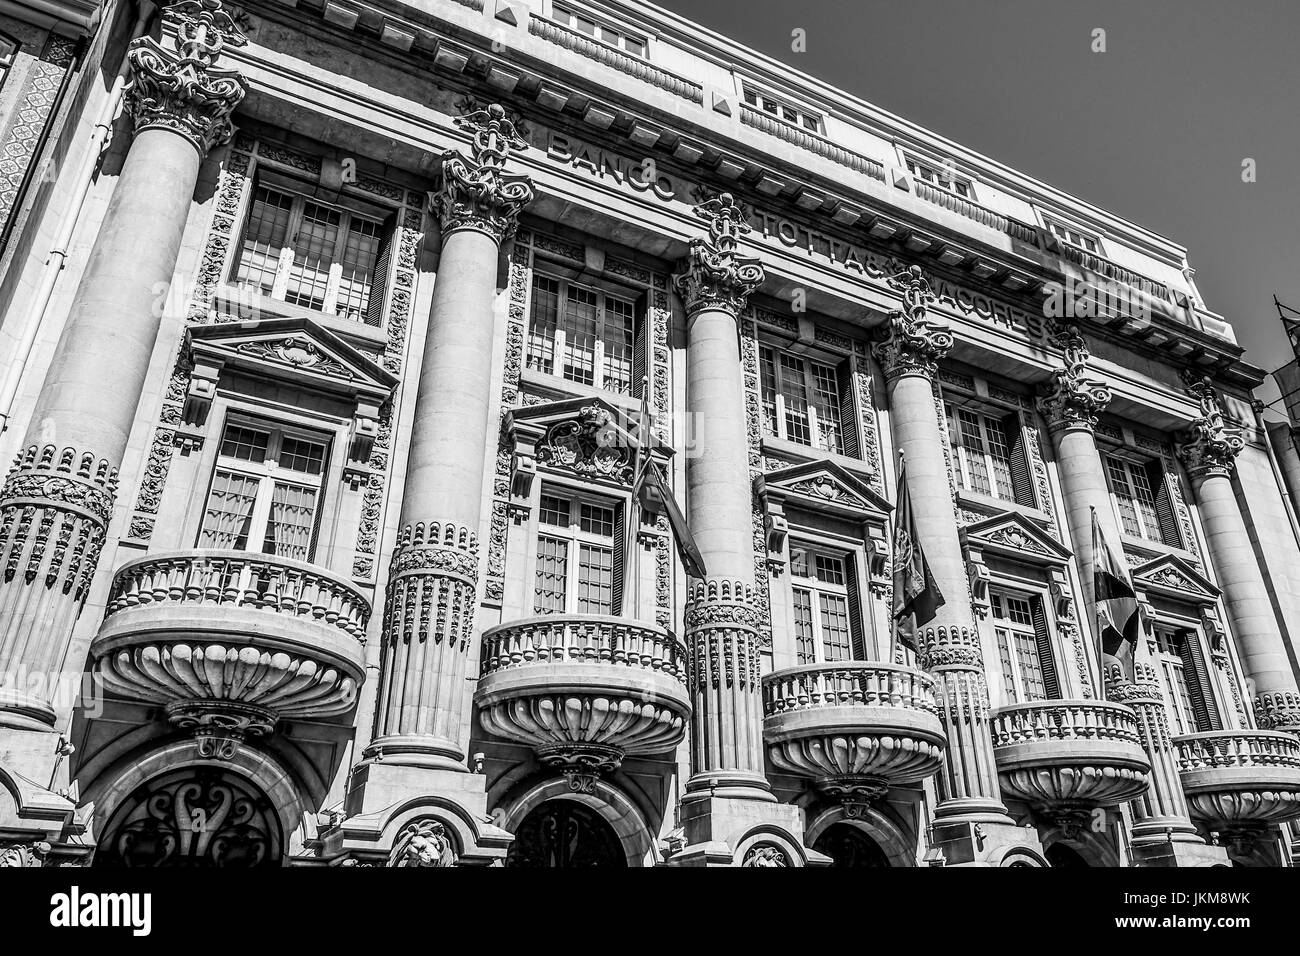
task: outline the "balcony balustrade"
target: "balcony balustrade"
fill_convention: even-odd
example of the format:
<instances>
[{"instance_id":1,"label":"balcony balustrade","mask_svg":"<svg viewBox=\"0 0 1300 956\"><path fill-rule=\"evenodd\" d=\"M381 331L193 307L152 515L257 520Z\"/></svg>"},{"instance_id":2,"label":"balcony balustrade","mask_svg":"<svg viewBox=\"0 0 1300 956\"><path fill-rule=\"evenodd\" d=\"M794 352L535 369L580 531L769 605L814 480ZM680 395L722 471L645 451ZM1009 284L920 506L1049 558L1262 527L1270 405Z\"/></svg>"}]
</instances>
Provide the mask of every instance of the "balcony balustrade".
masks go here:
<instances>
[{"instance_id":1,"label":"balcony balustrade","mask_svg":"<svg viewBox=\"0 0 1300 956\"><path fill-rule=\"evenodd\" d=\"M1245 831L1300 818L1300 739L1289 733L1257 731L1219 731L1182 736L1174 739L1181 781L1192 817L1212 831L1226 832Z\"/></svg>"},{"instance_id":2,"label":"balcony balustrade","mask_svg":"<svg viewBox=\"0 0 1300 956\"><path fill-rule=\"evenodd\" d=\"M1134 712L1124 705L1096 700L1049 700L1008 706L995 711L992 727L995 759L1003 794L1026 803L1069 833L1090 822L1096 809L1117 806L1142 794L1148 787L1150 764L1143 749Z\"/></svg>"},{"instance_id":3,"label":"balcony balustrade","mask_svg":"<svg viewBox=\"0 0 1300 956\"><path fill-rule=\"evenodd\" d=\"M617 769L625 757L662 754L682 741L691 709L686 685L684 647L663 629L645 622L603 615L545 615L488 628L482 635L481 676L475 698L482 727L496 736L532 747L542 762L563 772L575 791L591 787L595 775Z\"/></svg>"},{"instance_id":4,"label":"balcony balustrade","mask_svg":"<svg viewBox=\"0 0 1300 956\"><path fill-rule=\"evenodd\" d=\"M125 564L115 575L103 624L89 651L105 687L126 699L164 705L170 721L195 732L203 749L228 758L243 737L269 733L279 718L323 718L343 713L353 706L364 672L364 637L371 604L343 578L312 564L266 555L235 551L193 550L152 554Z\"/></svg>"},{"instance_id":5,"label":"balcony balustrade","mask_svg":"<svg viewBox=\"0 0 1300 956\"><path fill-rule=\"evenodd\" d=\"M764 737L772 764L780 770L810 780L815 788L843 802L850 813L884 794L890 787L912 784L931 776L939 769L946 740L938 714L932 677L918 670L888 663L848 661L798 666L774 672L763 679Z\"/></svg>"}]
</instances>

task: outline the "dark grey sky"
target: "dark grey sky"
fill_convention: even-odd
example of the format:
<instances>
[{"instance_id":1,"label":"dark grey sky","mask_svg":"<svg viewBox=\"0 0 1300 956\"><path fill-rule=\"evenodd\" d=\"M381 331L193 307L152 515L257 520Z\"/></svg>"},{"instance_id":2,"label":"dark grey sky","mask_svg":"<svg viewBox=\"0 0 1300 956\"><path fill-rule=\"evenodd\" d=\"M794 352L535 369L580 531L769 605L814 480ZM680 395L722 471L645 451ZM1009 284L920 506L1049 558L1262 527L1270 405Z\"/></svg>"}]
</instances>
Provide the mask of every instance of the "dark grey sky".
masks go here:
<instances>
[{"instance_id":1,"label":"dark grey sky","mask_svg":"<svg viewBox=\"0 0 1300 956\"><path fill-rule=\"evenodd\" d=\"M1185 245L1206 305L1230 319L1250 361L1270 371L1291 357L1271 303L1273 294L1300 308L1300 2L1294 0L711 0L657 0L661 5L904 117ZM1257 182L1242 183L1240 166L1245 156L1257 160ZM807 30L807 53L791 53L791 29ZM1091 52L1092 30L1106 30L1107 53Z\"/></svg>"}]
</instances>

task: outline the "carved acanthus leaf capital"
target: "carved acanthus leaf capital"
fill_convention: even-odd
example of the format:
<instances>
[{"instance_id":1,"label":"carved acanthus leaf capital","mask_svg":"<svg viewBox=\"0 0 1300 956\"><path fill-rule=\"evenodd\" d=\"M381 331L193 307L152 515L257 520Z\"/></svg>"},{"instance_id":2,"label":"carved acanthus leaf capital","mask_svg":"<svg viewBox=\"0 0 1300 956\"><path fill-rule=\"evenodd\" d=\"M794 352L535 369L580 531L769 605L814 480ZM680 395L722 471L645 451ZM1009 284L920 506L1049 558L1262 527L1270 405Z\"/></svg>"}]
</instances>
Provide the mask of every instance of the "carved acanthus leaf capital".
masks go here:
<instances>
[{"instance_id":1,"label":"carved acanthus leaf capital","mask_svg":"<svg viewBox=\"0 0 1300 956\"><path fill-rule=\"evenodd\" d=\"M1203 378L1189 389L1200 405L1202 414L1191 423L1178 447L1178 454L1184 463L1192 480L1198 483L1210 477L1230 477L1237 455L1244 449L1245 441L1240 429L1227 427L1212 384L1208 378Z\"/></svg>"},{"instance_id":2,"label":"carved acanthus leaf capital","mask_svg":"<svg viewBox=\"0 0 1300 956\"><path fill-rule=\"evenodd\" d=\"M1088 376L1088 360L1090 356L1080 330L1074 325L1058 325L1053 330L1053 337L1064 354L1064 367L1053 372L1052 382L1044 387L1037 405L1053 431L1078 428L1095 429L1099 417L1109 405L1114 396L1106 382Z\"/></svg>"},{"instance_id":3,"label":"carved acanthus leaf capital","mask_svg":"<svg viewBox=\"0 0 1300 956\"><path fill-rule=\"evenodd\" d=\"M707 309L724 310L737 318L745 307L749 295L764 281L764 270L758 259L739 255L737 251L739 238L752 230L741 209L730 194L724 193L695 207L695 213L707 223L710 236L692 240L681 272L674 277L674 284L684 301L688 315Z\"/></svg>"},{"instance_id":4,"label":"carved acanthus leaf capital","mask_svg":"<svg viewBox=\"0 0 1300 956\"><path fill-rule=\"evenodd\" d=\"M431 204L437 213L444 235L465 228L486 233L499 243L511 237L516 229L519 215L535 194L530 178L521 174L506 174L505 167L510 156L527 148L527 144L501 106L494 104L456 119L456 124L472 134L470 157L454 150L444 153L440 187L430 194Z\"/></svg>"},{"instance_id":5,"label":"carved acanthus leaf capital","mask_svg":"<svg viewBox=\"0 0 1300 956\"><path fill-rule=\"evenodd\" d=\"M228 141L233 131L230 116L247 93L247 83L238 72L214 65L224 47L242 46L248 41L219 0L183 0L164 9L164 19L177 25L176 51L169 50L149 36L133 40L127 52L131 78L125 104L134 119L136 132L152 128L168 129L188 139L203 155L214 146Z\"/></svg>"},{"instance_id":6,"label":"carved acanthus leaf capital","mask_svg":"<svg viewBox=\"0 0 1300 956\"><path fill-rule=\"evenodd\" d=\"M887 281L891 287L903 294L903 308L889 313L885 324L881 327L875 351L887 378L892 379L911 374L932 377L936 374L938 363L953 346L953 335L948 325L929 319L929 309L936 299L920 267L912 266L905 272L892 277Z\"/></svg>"}]
</instances>

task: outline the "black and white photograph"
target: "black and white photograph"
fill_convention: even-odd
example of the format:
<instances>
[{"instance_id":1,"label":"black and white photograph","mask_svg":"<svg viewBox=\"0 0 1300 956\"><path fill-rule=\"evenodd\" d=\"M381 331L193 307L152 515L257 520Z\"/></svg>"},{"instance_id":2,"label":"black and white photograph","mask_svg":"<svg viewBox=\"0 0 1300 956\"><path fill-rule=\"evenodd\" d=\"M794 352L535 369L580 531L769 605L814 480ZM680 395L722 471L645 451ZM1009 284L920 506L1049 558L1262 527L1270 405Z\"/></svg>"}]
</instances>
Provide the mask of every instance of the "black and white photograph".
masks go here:
<instances>
[{"instance_id":1,"label":"black and white photograph","mask_svg":"<svg viewBox=\"0 0 1300 956\"><path fill-rule=\"evenodd\" d=\"M1287 931L1300 839L1300 3L1268 0L0 0L0 938L115 943L400 946L408 919L510 954L509 932L601 938L596 920L617 919L623 940L658 924L664 945L700 946L822 917L857 946L1043 937L1241 944L1253 930ZM767 877L535 871L785 869ZM518 873L383 874L401 867Z\"/></svg>"}]
</instances>

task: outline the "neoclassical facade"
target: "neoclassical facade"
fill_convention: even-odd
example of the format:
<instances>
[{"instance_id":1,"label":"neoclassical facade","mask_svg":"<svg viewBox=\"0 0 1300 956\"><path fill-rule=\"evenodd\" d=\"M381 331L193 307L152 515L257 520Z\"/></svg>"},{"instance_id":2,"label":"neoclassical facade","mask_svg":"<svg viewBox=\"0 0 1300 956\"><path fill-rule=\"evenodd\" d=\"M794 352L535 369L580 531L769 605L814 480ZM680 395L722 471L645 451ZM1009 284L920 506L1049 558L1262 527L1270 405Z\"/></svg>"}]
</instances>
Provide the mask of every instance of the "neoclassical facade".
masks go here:
<instances>
[{"instance_id":1,"label":"neoclassical facade","mask_svg":"<svg viewBox=\"0 0 1300 956\"><path fill-rule=\"evenodd\" d=\"M1300 620L1300 533L1285 478L1300 472L1295 445L1252 397L1264 376L1200 297L1182 247L639 0L183 0L163 9L130 0L0 0L0 454L12 462L0 488L0 866L1282 866L1300 845L1300 706L1293 622ZM916 534L944 602L908 643L894 637L892 547L899 461L905 461ZM1135 666L1102 653L1094 601L1094 523L1129 575L1139 607ZM638 480L649 464L665 476L702 558L703 576L686 573L665 495Z\"/></svg>"}]
</instances>

